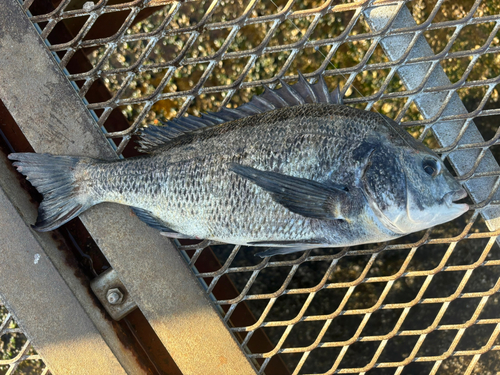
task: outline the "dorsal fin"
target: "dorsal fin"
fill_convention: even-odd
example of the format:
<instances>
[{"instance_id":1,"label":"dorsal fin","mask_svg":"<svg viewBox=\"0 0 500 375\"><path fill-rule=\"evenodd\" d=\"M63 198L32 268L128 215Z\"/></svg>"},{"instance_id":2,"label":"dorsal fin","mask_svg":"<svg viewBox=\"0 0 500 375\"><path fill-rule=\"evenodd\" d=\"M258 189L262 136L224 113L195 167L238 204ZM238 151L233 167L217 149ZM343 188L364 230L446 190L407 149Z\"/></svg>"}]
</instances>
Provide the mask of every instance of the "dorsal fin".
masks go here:
<instances>
[{"instance_id":1,"label":"dorsal fin","mask_svg":"<svg viewBox=\"0 0 500 375\"><path fill-rule=\"evenodd\" d=\"M190 132L196 130L208 127L281 108L311 103L343 104L338 87L330 93L323 77L320 75L318 81L314 84L309 83L302 74L298 71L299 79L295 85L290 85L281 79L279 81L282 87L278 89L272 89L265 87L264 93L258 96L254 96L249 103L233 109L224 107L217 112L207 112L198 117L190 115L169 121L161 127L157 126L149 126L142 131L139 143L139 150L148 153L157 151L174 138Z\"/></svg>"}]
</instances>

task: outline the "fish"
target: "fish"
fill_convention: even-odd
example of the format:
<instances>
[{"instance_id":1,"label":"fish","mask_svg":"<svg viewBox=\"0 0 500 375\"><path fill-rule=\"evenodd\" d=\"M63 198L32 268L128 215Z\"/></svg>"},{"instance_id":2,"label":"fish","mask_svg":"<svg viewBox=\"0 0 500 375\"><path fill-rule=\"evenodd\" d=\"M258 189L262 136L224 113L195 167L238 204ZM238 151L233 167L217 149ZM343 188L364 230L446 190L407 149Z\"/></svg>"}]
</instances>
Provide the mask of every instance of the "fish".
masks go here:
<instances>
[{"instance_id":1,"label":"fish","mask_svg":"<svg viewBox=\"0 0 500 375\"><path fill-rule=\"evenodd\" d=\"M29 153L13 153L8 156L16 167L43 196L34 228L41 232L54 230L96 204L110 202L130 206L140 220L171 238L207 239L230 244L267 247L259 256L270 256L323 247L341 247L384 242L455 219L469 209L468 204L457 202L468 195L448 170L439 156L413 137L393 120L379 113L354 108L343 104L338 87L330 93L322 75L313 85L299 72L298 82L292 86L280 79L281 89L265 88L264 92L242 106L174 119L161 126L147 126L142 131L138 146L145 155L119 160L100 160L84 157Z\"/></svg>"}]
</instances>

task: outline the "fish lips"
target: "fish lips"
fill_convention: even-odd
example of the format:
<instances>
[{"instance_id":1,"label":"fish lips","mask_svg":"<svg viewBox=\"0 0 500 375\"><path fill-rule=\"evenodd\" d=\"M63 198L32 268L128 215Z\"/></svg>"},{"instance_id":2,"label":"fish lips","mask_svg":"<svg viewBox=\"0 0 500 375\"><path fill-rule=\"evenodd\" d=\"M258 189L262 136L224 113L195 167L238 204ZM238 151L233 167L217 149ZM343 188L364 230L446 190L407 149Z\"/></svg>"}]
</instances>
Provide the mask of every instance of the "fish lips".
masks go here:
<instances>
[{"instance_id":1,"label":"fish lips","mask_svg":"<svg viewBox=\"0 0 500 375\"><path fill-rule=\"evenodd\" d=\"M457 209L458 207L461 211L465 212L469 210L469 205L465 203L456 203L454 202L463 198L467 197L467 195L466 191L462 188L459 190L457 190L446 193L443 197L442 200L448 207L449 208Z\"/></svg>"}]
</instances>

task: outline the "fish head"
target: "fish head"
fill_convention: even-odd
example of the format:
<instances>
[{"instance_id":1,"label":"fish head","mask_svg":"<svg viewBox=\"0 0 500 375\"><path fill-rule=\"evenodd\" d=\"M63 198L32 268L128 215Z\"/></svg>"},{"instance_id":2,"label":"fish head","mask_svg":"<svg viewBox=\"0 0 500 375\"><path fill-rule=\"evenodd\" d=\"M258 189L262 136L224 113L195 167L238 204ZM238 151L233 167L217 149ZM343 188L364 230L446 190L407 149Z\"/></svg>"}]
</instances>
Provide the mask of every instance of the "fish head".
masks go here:
<instances>
[{"instance_id":1,"label":"fish head","mask_svg":"<svg viewBox=\"0 0 500 375\"><path fill-rule=\"evenodd\" d=\"M408 148L402 152L403 165L405 170L407 194L406 215L405 222L407 226L415 226L416 230L424 229L450 221L460 216L469 210L469 206L464 203L458 203L457 201L468 196L465 190L448 170L439 156L427 148L413 149Z\"/></svg>"},{"instance_id":2,"label":"fish head","mask_svg":"<svg viewBox=\"0 0 500 375\"><path fill-rule=\"evenodd\" d=\"M431 150L417 141L406 132L407 137L403 137L404 142L389 142L385 139L372 144L370 152L365 152L366 158L363 170L360 176L361 187L370 206L375 214L386 228L397 234L402 235L429 228L454 219L469 210L468 204L454 202L467 196L466 192L447 169L442 160Z\"/></svg>"}]
</instances>

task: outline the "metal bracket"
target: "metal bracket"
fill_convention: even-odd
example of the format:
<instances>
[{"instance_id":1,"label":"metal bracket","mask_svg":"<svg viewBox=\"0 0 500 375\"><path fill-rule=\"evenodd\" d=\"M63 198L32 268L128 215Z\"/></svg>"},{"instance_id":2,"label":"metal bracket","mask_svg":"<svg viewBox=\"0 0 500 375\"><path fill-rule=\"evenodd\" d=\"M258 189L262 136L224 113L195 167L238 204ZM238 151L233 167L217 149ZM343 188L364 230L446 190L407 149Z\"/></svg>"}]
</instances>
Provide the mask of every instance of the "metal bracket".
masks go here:
<instances>
[{"instance_id":1,"label":"metal bracket","mask_svg":"<svg viewBox=\"0 0 500 375\"><path fill-rule=\"evenodd\" d=\"M110 268L91 281L90 285L92 290L102 304L113 319L118 321L137 308L136 304L133 300L123 284L120 280L117 273L114 269Z\"/></svg>"}]
</instances>

